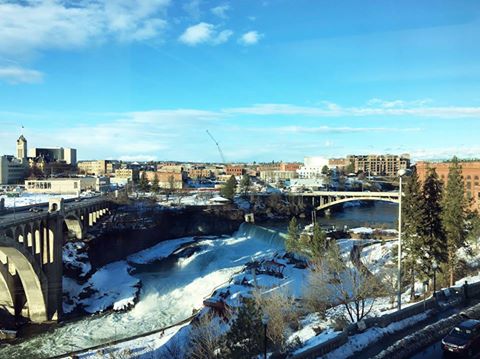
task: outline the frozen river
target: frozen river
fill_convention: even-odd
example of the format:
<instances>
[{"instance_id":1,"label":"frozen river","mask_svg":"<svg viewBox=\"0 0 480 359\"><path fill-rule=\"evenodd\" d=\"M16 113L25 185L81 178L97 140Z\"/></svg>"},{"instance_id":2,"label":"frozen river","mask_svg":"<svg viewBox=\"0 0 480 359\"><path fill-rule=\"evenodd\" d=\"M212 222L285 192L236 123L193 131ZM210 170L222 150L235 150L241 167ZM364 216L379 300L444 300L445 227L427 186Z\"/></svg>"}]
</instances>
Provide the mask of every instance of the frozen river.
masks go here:
<instances>
[{"instance_id":1,"label":"frozen river","mask_svg":"<svg viewBox=\"0 0 480 359\"><path fill-rule=\"evenodd\" d=\"M273 232L249 225L242 225L239 231L230 238L208 239L202 240L194 244L195 252L192 256L138 267L134 275L141 280L143 284L139 301L133 309L125 313L111 313L100 316L93 316L58 326L48 332L31 337L20 343L0 349L0 358L45 358L97 345L110 341L144 333L173 324L190 316L193 310L201 308L203 300L218 286L228 281L233 274L241 269L244 264L252 259L271 254L283 248L283 239ZM352 207L329 218L322 218L320 222L334 224L342 227L346 224L350 226L361 226L367 224L385 224L393 229L397 206L386 204L379 204L372 207Z\"/></svg>"}]
</instances>

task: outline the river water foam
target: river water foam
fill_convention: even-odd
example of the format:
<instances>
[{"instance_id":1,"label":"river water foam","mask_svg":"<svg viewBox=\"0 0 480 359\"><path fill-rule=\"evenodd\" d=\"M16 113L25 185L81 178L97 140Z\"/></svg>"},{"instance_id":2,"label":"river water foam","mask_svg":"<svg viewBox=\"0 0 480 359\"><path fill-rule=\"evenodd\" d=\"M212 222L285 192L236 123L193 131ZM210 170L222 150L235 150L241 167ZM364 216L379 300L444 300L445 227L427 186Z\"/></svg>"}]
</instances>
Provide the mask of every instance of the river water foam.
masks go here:
<instances>
[{"instance_id":1,"label":"river water foam","mask_svg":"<svg viewBox=\"0 0 480 359\"><path fill-rule=\"evenodd\" d=\"M173 261L168 266L163 263L154 263L147 266L139 266L138 271L133 275L143 281L139 301L133 309L125 313L110 313L100 316L93 316L60 325L50 331L27 339L20 343L0 348L0 358L14 359L19 358L45 358L98 345L114 340L141 334L168 326L187 318L192 314L192 310L201 308L203 300L218 286L228 281L233 274L241 269L245 263L252 259L271 254L284 248L283 239L278 232L253 225L243 224L233 236L228 238L206 239L193 244L196 250L192 256ZM396 206L382 203L372 207L363 208L352 207L330 218L321 218L320 222L336 224L340 229L345 224L351 227L369 224L386 224L391 228L395 220Z\"/></svg>"}]
</instances>

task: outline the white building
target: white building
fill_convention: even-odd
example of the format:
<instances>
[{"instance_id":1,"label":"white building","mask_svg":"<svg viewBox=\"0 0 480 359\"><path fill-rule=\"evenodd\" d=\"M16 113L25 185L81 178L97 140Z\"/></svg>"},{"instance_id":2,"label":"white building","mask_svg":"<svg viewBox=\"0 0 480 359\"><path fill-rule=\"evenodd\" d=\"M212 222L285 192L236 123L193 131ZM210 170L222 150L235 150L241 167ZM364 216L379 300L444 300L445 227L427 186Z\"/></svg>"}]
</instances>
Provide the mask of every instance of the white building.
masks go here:
<instances>
[{"instance_id":1,"label":"white building","mask_svg":"<svg viewBox=\"0 0 480 359\"><path fill-rule=\"evenodd\" d=\"M0 185L13 184L23 183L27 172L27 168L25 164L22 160L14 157L5 155L6 156L0 156Z\"/></svg>"},{"instance_id":2,"label":"white building","mask_svg":"<svg viewBox=\"0 0 480 359\"><path fill-rule=\"evenodd\" d=\"M313 157L304 157L304 165L297 171L300 178L317 178L321 177L322 173L321 173L324 166L328 166L329 160L324 157L317 156Z\"/></svg>"},{"instance_id":3,"label":"white building","mask_svg":"<svg viewBox=\"0 0 480 359\"><path fill-rule=\"evenodd\" d=\"M55 194L70 194L79 195L82 191L86 191L88 190L100 192L107 191L111 185L108 177L80 177L78 178L59 178L39 180L26 180L25 185L26 191L30 193Z\"/></svg>"}]
</instances>

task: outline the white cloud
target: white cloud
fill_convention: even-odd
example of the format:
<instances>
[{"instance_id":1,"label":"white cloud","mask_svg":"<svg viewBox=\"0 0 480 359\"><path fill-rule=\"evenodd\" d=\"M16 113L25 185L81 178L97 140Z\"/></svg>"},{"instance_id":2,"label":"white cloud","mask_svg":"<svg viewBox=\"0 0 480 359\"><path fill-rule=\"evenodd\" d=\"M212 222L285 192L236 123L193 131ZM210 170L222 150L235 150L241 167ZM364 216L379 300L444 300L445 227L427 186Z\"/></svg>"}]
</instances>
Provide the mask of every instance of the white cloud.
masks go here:
<instances>
[{"instance_id":1,"label":"white cloud","mask_svg":"<svg viewBox=\"0 0 480 359\"><path fill-rule=\"evenodd\" d=\"M367 106L375 107L388 108L394 108L417 107L422 107L432 102L432 100L428 99L424 99L411 101L399 100L383 100L378 98L374 98L367 101Z\"/></svg>"},{"instance_id":2,"label":"white cloud","mask_svg":"<svg viewBox=\"0 0 480 359\"><path fill-rule=\"evenodd\" d=\"M0 67L0 80L4 79L3 80L9 83L15 84L22 83L38 83L43 81L43 73L39 71L30 69L23 68L18 66L8 66L6 67Z\"/></svg>"},{"instance_id":3,"label":"white cloud","mask_svg":"<svg viewBox=\"0 0 480 359\"><path fill-rule=\"evenodd\" d=\"M248 32L243 34L239 39L239 43L240 43L246 46L257 44L261 37L263 37L264 36L256 31L250 31Z\"/></svg>"},{"instance_id":4,"label":"white cloud","mask_svg":"<svg viewBox=\"0 0 480 359\"><path fill-rule=\"evenodd\" d=\"M233 33L231 30L225 30L218 32L215 25L203 22L200 23L189 27L184 31L184 33L179 37L179 41L186 44L190 46L195 46L199 44L205 44L218 45L226 42L230 38Z\"/></svg>"},{"instance_id":5,"label":"white cloud","mask_svg":"<svg viewBox=\"0 0 480 359\"><path fill-rule=\"evenodd\" d=\"M183 9L186 11L189 16L195 20L199 19L200 18L202 13L200 7L200 0L190 0L183 5Z\"/></svg>"},{"instance_id":6,"label":"white cloud","mask_svg":"<svg viewBox=\"0 0 480 359\"><path fill-rule=\"evenodd\" d=\"M225 5L222 5L212 8L211 11L213 14L223 19L227 18L227 12L230 8L231 7L227 4L223 4Z\"/></svg>"},{"instance_id":7,"label":"white cloud","mask_svg":"<svg viewBox=\"0 0 480 359\"><path fill-rule=\"evenodd\" d=\"M412 106L405 101L403 106L399 108L398 103L394 106L387 106L375 107L371 106L359 107L343 107L337 104L331 103L326 103L324 107L318 107L298 106L290 104L258 104L248 107L224 109L225 113L236 114L244 114L264 116L283 115L288 116L292 115L305 116L328 117L342 117L350 116L354 117L377 116L410 116L425 117L448 118L458 118L469 117L480 118L480 107L438 106Z\"/></svg>"},{"instance_id":8,"label":"white cloud","mask_svg":"<svg viewBox=\"0 0 480 359\"><path fill-rule=\"evenodd\" d=\"M269 128L265 130L271 131L275 131L281 133L295 133L299 134L318 133L345 134L343 133L360 133L383 132L417 132L422 130L419 128L405 128L383 127L339 127L323 126L313 127L291 126L283 126L285 127Z\"/></svg>"},{"instance_id":9,"label":"white cloud","mask_svg":"<svg viewBox=\"0 0 480 359\"><path fill-rule=\"evenodd\" d=\"M67 1L55 0L34 0L15 3L0 2L0 54L17 55L23 55L47 49L61 49L76 48L86 46L93 42L100 42L114 39L118 41L140 41L159 37L167 24L165 11L171 0L117 0L95 1L76 1L75 6L69 5Z\"/></svg>"},{"instance_id":10,"label":"white cloud","mask_svg":"<svg viewBox=\"0 0 480 359\"><path fill-rule=\"evenodd\" d=\"M21 123L25 125L24 134L29 142L29 146L60 146L78 148L78 159L125 158L130 155L132 159L151 158L155 159L178 157L201 153L206 148L208 155L215 156L216 148L210 144L204 129L216 127L220 120L220 114L214 112L192 109L174 109L166 110L145 111L111 114L81 115L80 120L67 115L58 114L64 121L49 128L40 128L36 125L37 119L25 121L18 119L18 129ZM18 132L17 128L12 127L0 132L0 154L13 152ZM54 123L56 114L50 114L50 118ZM4 118L0 112L0 122ZM90 123L84 122L87 117Z\"/></svg>"}]
</instances>

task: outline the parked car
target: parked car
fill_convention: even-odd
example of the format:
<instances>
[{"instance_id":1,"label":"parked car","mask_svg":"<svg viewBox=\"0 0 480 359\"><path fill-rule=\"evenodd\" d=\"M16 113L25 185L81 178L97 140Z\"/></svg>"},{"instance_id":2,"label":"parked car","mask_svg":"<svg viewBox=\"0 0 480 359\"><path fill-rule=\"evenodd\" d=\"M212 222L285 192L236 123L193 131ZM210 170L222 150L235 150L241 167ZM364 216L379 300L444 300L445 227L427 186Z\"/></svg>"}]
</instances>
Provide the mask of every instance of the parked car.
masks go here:
<instances>
[{"instance_id":1,"label":"parked car","mask_svg":"<svg viewBox=\"0 0 480 359\"><path fill-rule=\"evenodd\" d=\"M442 348L445 353L453 353L470 357L479 351L480 347L480 320L469 319L454 327L442 341Z\"/></svg>"}]
</instances>

